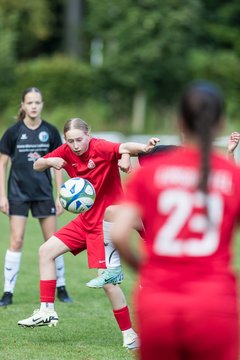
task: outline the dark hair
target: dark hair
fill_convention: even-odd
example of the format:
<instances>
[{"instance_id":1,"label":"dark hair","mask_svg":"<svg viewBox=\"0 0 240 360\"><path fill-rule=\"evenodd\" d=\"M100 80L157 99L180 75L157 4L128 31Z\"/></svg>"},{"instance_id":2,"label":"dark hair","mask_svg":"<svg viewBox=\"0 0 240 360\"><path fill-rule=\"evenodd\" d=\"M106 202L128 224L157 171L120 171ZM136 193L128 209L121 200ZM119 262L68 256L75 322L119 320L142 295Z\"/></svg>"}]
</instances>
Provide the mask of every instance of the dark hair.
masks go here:
<instances>
[{"instance_id":1,"label":"dark hair","mask_svg":"<svg viewBox=\"0 0 240 360\"><path fill-rule=\"evenodd\" d=\"M209 158L214 137L214 132L217 126L221 122L224 111L224 101L223 96L219 88L215 85L206 81L199 81L189 84L184 92L181 99L179 108L180 116L186 127L194 136L198 138L202 156L199 182L199 189L206 193L208 186L208 178L210 169Z\"/></svg>"},{"instance_id":2,"label":"dark hair","mask_svg":"<svg viewBox=\"0 0 240 360\"><path fill-rule=\"evenodd\" d=\"M66 132L72 129L77 129L81 130L85 133L91 132L90 131L91 129L89 125L83 120L79 118L74 118L70 119L65 123L63 131L65 135L66 133Z\"/></svg>"},{"instance_id":3,"label":"dark hair","mask_svg":"<svg viewBox=\"0 0 240 360\"><path fill-rule=\"evenodd\" d=\"M35 92L40 94L42 98L42 96L41 92L38 88L34 87L30 87L26 89L25 89L23 93L22 92L21 102L24 102L25 100L26 95L31 92ZM21 106L19 112L17 116L17 120L23 120L25 117L25 112L22 108Z\"/></svg>"}]
</instances>

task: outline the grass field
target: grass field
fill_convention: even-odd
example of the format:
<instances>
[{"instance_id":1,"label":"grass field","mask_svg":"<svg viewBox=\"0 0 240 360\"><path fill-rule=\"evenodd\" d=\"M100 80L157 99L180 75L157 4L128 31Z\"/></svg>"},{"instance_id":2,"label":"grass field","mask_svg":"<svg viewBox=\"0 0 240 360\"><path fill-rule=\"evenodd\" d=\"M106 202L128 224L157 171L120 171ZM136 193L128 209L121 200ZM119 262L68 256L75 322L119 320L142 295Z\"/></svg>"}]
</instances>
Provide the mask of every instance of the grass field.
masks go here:
<instances>
[{"instance_id":1,"label":"grass field","mask_svg":"<svg viewBox=\"0 0 240 360\"><path fill-rule=\"evenodd\" d=\"M74 301L73 304L66 304L56 301L55 307L59 317L59 325L55 328L47 328L25 329L17 327L17 321L29 316L39 305L39 294L38 249L42 241L42 237L38 221L30 217L28 221L21 266L13 298L14 304L6 308L0 308L0 360L54 360L58 359L63 360L128 360L134 358L132 354L122 347L122 336L117 326L107 299L102 290L96 290L88 289L84 284L95 275L95 271L87 269L86 257L85 253L75 257L68 253L65 257L67 288ZM0 295L3 290L3 269L5 253L8 246L9 236L8 218L0 213L0 227L1 231L0 242ZM134 282L134 274L125 268L125 280L122 286L130 304L132 286ZM62 226L71 219L71 215L66 213L58 219L58 226Z\"/></svg>"}]
</instances>

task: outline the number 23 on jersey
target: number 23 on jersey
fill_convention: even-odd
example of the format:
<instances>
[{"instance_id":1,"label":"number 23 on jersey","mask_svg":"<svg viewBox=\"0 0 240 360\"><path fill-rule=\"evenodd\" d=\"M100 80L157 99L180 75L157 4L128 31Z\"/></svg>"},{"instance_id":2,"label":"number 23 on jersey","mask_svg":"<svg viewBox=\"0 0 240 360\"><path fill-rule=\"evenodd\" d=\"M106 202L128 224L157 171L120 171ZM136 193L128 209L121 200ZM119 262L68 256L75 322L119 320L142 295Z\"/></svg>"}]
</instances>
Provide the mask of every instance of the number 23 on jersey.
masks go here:
<instances>
[{"instance_id":1,"label":"number 23 on jersey","mask_svg":"<svg viewBox=\"0 0 240 360\"><path fill-rule=\"evenodd\" d=\"M155 254L163 256L174 256L178 257L185 256L199 257L212 255L217 249L220 241L220 231L223 215L223 200L220 194L214 193L206 195L200 192L195 193L191 193L181 189L168 189L160 193L157 204L158 208L158 212L162 215L166 216L166 220L157 233L154 241L153 250ZM183 229L186 229L184 239L179 236ZM208 215L204 210L207 205L208 211ZM192 234L197 234L196 239Z\"/></svg>"}]
</instances>

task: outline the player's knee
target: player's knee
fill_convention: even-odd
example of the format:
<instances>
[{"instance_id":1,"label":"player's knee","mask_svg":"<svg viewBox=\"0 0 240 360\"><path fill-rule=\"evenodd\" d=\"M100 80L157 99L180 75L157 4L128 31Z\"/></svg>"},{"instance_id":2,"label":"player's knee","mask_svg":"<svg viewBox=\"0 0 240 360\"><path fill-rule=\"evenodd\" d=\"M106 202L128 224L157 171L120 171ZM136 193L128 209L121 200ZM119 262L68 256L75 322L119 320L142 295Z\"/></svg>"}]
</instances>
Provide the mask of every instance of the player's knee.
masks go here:
<instances>
[{"instance_id":1,"label":"player's knee","mask_svg":"<svg viewBox=\"0 0 240 360\"><path fill-rule=\"evenodd\" d=\"M40 260L46 260L50 258L50 253L46 245L48 243L44 243L40 246L39 251L39 256Z\"/></svg>"},{"instance_id":2,"label":"player's knee","mask_svg":"<svg viewBox=\"0 0 240 360\"><path fill-rule=\"evenodd\" d=\"M104 217L104 221L113 222L114 220L115 215L116 211L116 205L111 205L113 206L108 206L105 211Z\"/></svg>"},{"instance_id":3,"label":"player's knee","mask_svg":"<svg viewBox=\"0 0 240 360\"><path fill-rule=\"evenodd\" d=\"M10 245L9 250L14 252L19 251L22 249L23 243L23 237L18 235L12 235L10 241Z\"/></svg>"}]
</instances>

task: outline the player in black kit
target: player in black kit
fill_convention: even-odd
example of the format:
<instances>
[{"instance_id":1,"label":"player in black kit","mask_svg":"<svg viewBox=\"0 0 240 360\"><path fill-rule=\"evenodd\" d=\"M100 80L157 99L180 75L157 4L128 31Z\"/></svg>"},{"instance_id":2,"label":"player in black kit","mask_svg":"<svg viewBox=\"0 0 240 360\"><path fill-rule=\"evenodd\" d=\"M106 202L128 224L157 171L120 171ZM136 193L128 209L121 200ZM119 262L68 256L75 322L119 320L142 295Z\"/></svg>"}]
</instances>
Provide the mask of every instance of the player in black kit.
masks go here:
<instances>
[{"instance_id":1,"label":"player in black kit","mask_svg":"<svg viewBox=\"0 0 240 360\"><path fill-rule=\"evenodd\" d=\"M38 218L42 232L45 241L52 236L56 229L56 215L59 215L63 210L58 199L54 203L51 176L49 169L40 173L33 170L33 162L61 145L62 141L58 130L52 125L41 119L41 113L43 106L42 95L38 89L33 87L25 90L22 96L21 108L18 117L18 122L6 130L0 142L0 211L9 215L10 229L10 244L5 256L4 277L4 292L0 302L0 306L11 305L13 294L20 265L25 230L29 209L32 213L32 216ZM65 285L64 263L63 256L56 258L57 291L57 295L60 301L68 303L72 301L67 292ZM62 173L59 171L55 171L56 186L58 191L62 183ZM11 160L11 166L8 181L8 189L6 195L5 184L9 160Z\"/></svg>"}]
</instances>

